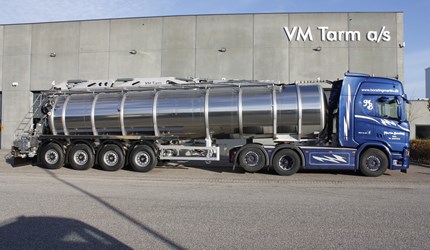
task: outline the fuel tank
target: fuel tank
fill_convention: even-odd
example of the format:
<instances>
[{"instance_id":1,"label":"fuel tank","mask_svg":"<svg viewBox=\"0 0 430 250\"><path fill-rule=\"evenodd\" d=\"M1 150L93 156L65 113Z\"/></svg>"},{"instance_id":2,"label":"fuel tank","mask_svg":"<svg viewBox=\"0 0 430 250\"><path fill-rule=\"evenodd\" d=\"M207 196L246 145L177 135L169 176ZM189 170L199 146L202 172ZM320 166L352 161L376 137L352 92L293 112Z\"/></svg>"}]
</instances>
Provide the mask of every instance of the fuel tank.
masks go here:
<instances>
[{"instance_id":1,"label":"fuel tank","mask_svg":"<svg viewBox=\"0 0 430 250\"><path fill-rule=\"evenodd\" d=\"M258 85L254 86L237 84L232 86L214 87L208 84L204 87L186 88L155 88L151 90L144 90L79 92L74 92L51 95L49 100L53 103L49 118L50 132L55 135L131 135L156 136L171 135L186 139L202 139L210 137L214 139L237 138L289 138L293 140L313 139L325 126L326 102L322 88L318 85Z\"/></svg>"}]
</instances>

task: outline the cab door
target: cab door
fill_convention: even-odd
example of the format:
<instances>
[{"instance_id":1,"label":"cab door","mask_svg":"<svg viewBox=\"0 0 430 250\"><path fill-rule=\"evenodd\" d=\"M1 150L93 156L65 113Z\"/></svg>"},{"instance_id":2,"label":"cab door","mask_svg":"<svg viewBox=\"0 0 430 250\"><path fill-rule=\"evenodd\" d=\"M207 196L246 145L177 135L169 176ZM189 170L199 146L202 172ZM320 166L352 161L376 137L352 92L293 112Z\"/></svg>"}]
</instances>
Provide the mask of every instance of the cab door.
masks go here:
<instances>
[{"instance_id":1,"label":"cab door","mask_svg":"<svg viewBox=\"0 0 430 250\"><path fill-rule=\"evenodd\" d=\"M409 129L409 123L406 121L405 106L404 100L399 96L383 95L377 99L377 106L376 115L380 118L380 123L376 127L376 132L382 139L385 143L389 145L392 151L402 151L407 143L408 143L410 130Z\"/></svg>"},{"instance_id":2,"label":"cab door","mask_svg":"<svg viewBox=\"0 0 430 250\"><path fill-rule=\"evenodd\" d=\"M374 95L361 95L356 99L355 110L355 125L354 123L355 133L354 138L357 143L360 144L370 140L377 140L378 136L375 132L375 127L378 123L376 108L377 110L377 102L378 96Z\"/></svg>"}]
</instances>

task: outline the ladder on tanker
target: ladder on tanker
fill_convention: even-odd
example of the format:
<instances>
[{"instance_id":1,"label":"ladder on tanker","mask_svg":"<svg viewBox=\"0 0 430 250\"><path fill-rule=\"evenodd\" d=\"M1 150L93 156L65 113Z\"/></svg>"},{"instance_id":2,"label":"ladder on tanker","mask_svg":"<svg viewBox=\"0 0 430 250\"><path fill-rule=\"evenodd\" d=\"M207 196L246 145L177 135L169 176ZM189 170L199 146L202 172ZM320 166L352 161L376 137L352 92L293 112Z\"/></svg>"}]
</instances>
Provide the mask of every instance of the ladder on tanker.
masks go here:
<instances>
[{"instance_id":1,"label":"ladder on tanker","mask_svg":"<svg viewBox=\"0 0 430 250\"><path fill-rule=\"evenodd\" d=\"M24 117L18 125L14 132L14 140L16 140L31 135L33 128L33 120L34 116L39 110L41 106L39 102L41 102L42 98L42 94L39 94L31 106L29 111L26 113Z\"/></svg>"}]
</instances>

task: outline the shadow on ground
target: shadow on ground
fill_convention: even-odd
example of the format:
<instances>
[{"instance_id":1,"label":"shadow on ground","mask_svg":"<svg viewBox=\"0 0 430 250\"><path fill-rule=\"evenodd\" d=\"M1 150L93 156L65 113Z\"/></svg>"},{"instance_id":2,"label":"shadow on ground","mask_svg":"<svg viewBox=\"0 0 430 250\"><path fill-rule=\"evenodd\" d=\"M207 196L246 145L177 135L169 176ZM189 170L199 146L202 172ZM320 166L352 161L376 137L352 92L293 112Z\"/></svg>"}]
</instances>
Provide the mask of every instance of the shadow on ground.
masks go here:
<instances>
[{"instance_id":1,"label":"shadow on ground","mask_svg":"<svg viewBox=\"0 0 430 250\"><path fill-rule=\"evenodd\" d=\"M195 161L173 162L161 162L157 168L164 169L174 169L185 170L189 168L192 168L219 173L234 173L243 174L247 172L244 169L237 165L234 168L232 163L230 163L227 157L221 157L220 161L207 162L205 161ZM297 173L316 173L338 175L362 175L359 171L341 170L323 170L325 169L318 170L300 169ZM6 162L13 167L18 167L27 165L40 166L34 159L24 159L9 157L7 154L5 157ZM272 175L277 175L272 166L268 166L270 167L265 167L257 172L260 173ZM129 171L135 171L129 166L125 166L122 170ZM97 170L104 171L97 165L92 168ZM72 169L70 166L66 165L66 168ZM390 175L385 173L384 175Z\"/></svg>"},{"instance_id":2,"label":"shadow on ground","mask_svg":"<svg viewBox=\"0 0 430 250\"><path fill-rule=\"evenodd\" d=\"M138 227L145 233L153 237L165 245L166 247L174 249L185 249L183 247L168 237L146 225L134 218L130 215L123 211L117 208L101 198L90 192L59 177L52 171L48 170L45 170L50 176L62 183L78 191L92 199L102 205L106 208L110 210L130 223Z\"/></svg>"},{"instance_id":3,"label":"shadow on ground","mask_svg":"<svg viewBox=\"0 0 430 250\"><path fill-rule=\"evenodd\" d=\"M35 161L34 158L16 158L10 153L4 155L4 159L6 163L13 167L18 167L22 166L33 165Z\"/></svg>"},{"instance_id":4,"label":"shadow on ground","mask_svg":"<svg viewBox=\"0 0 430 250\"><path fill-rule=\"evenodd\" d=\"M160 166L163 168L176 168L176 165L178 165L178 168L184 167L188 168L194 168L209 171L220 173L241 173L243 174L247 172L241 167L237 165L233 168L233 164L229 162L227 158L221 158L220 162L215 162L207 163L203 161L194 161L186 162L181 164L173 163L169 163L164 166ZM304 173L302 174L309 173L316 173L338 175L361 175L360 171L356 172L349 170L317 169L319 170L307 169L300 169L298 172L299 174ZM270 166L261 169L258 173L266 174L271 175L278 175L274 169Z\"/></svg>"},{"instance_id":5,"label":"shadow on ground","mask_svg":"<svg viewBox=\"0 0 430 250\"><path fill-rule=\"evenodd\" d=\"M0 224L0 240L2 249L131 249L131 248L109 235L89 225L78 220L59 217L20 217Z\"/></svg>"}]
</instances>

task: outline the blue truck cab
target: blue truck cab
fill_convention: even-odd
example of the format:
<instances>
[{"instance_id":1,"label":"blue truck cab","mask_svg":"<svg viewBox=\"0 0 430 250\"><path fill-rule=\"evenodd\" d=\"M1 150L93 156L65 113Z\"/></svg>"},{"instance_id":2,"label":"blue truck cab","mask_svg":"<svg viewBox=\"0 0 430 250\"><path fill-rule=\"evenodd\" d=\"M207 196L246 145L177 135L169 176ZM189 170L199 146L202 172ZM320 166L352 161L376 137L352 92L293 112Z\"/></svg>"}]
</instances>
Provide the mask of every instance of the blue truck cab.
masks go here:
<instances>
[{"instance_id":1,"label":"blue truck cab","mask_svg":"<svg viewBox=\"0 0 430 250\"><path fill-rule=\"evenodd\" d=\"M409 167L409 154L410 146L409 142L410 128L405 109L406 104L408 101L401 82L395 79L371 76L366 74L355 74L346 72L343 79L330 82L332 86L328 102L323 105L326 121L323 130L319 132L317 140L298 140L290 142L278 142L274 145L266 144L249 143L244 146L237 147L230 151L230 158L233 163L238 162L247 172L255 172L265 166L272 166L279 175L291 175L297 172L300 168L307 169L330 169L360 171L366 176L376 177L382 175L387 169L394 170L400 170L405 173Z\"/></svg>"},{"instance_id":2,"label":"blue truck cab","mask_svg":"<svg viewBox=\"0 0 430 250\"><path fill-rule=\"evenodd\" d=\"M398 81L392 79L371 77L358 75L347 75L344 81L342 90L339 102L346 107L339 109L339 129L340 133L339 140L340 144L345 147L353 147L358 149L358 154L369 148L378 148L386 153L389 158L389 169L407 169L409 165L409 140L410 128L409 123L406 119L406 113L405 108L407 100L402 84ZM350 100L354 100L353 105L348 104ZM353 117L348 115L353 113ZM349 123L347 119L351 119Z\"/></svg>"},{"instance_id":3,"label":"blue truck cab","mask_svg":"<svg viewBox=\"0 0 430 250\"><path fill-rule=\"evenodd\" d=\"M332 130L325 134L330 138L330 146L299 146L300 153L303 153L302 167L306 169L341 169L360 170L365 176L378 176L383 174L386 169L407 171L409 164L409 141L410 127L406 117L405 106L408 101L401 83L394 79L378 77L372 77L368 75L346 73L344 79L334 84L330 97L328 111L332 112L337 106L338 113L329 117L329 123L331 117L336 118L337 124L336 139L332 140ZM329 106L335 104L335 108Z\"/></svg>"}]
</instances>

